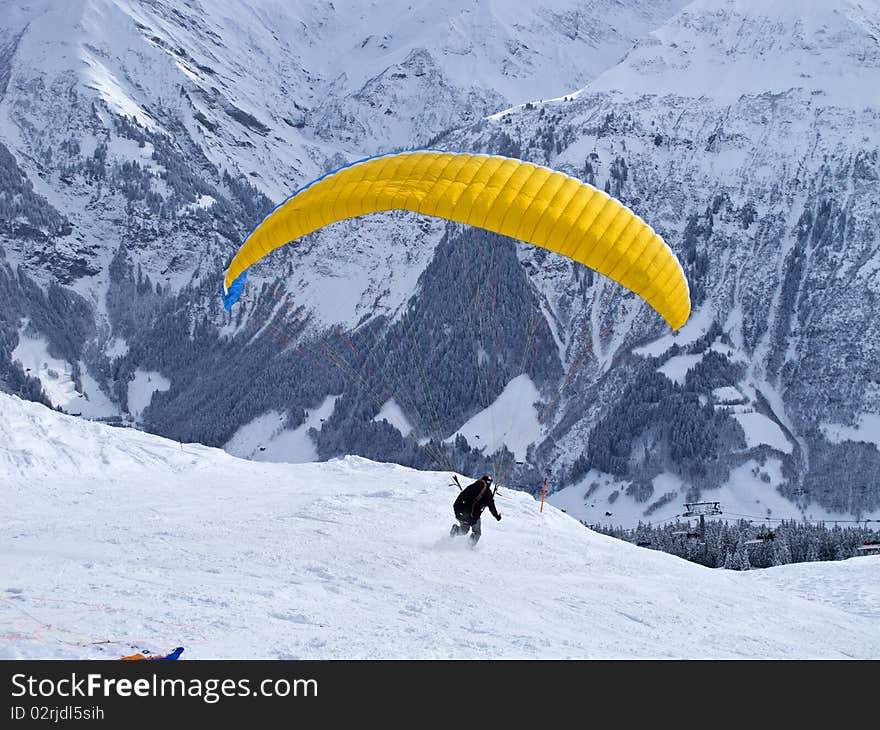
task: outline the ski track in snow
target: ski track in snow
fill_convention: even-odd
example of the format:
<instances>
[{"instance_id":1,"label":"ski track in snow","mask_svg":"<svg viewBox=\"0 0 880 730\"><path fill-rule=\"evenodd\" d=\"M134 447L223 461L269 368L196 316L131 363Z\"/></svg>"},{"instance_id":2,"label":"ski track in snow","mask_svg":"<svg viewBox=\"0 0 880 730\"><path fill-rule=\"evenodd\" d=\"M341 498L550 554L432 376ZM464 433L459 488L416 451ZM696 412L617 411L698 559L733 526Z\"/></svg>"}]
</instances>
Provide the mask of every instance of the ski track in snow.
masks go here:
<instances>
[{"instance_id":1,"label":"ski track in snow","mask_svg":"<svg viewBox=\"0 0 880 730\"><path fill-rule=\"evenodd\" d=\"M507 658L626 657L795 658L880 657L880 557L861 557L838 563L801 564L745 573L709 569L595 533L548 504L540 514L532 496L502 489L496 500L504 520L484 519L483 539L475 549L448 537L455 488L444 473L421 472L353 457L321 463L293 465L250 462L204 446L178 443L129 429L117 429L58 414L38 405L0 394L0 487L5 508L0 518L0 658L116 658L144 648L160 653L184 645L187 658Z\"/></svg>"}]
</instances>

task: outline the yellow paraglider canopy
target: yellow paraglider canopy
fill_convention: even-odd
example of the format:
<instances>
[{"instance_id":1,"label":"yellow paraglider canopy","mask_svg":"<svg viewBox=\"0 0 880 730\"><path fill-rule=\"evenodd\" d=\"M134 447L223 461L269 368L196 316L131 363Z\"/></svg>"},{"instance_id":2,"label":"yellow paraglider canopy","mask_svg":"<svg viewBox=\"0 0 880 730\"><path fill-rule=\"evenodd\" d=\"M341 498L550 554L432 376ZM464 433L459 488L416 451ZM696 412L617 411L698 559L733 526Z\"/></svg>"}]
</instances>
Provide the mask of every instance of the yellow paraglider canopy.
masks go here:
<instances>
[{"instance_id":1,"label":"yellow paraglider canopy","mask_svg":"<svg viewBox=\"0 0 880 730\"><path fill-rule=\"evenodd\" d=\"M328 174L302 188L271 212L249 235L227 269L224 282L224 302L228 310L238 298L247 269L275 249L331 223L348 218L387 210L406 210L478 227L551 250L581 263L614 280L643 298L676 330L687 321L691 309L688 285L681 265L667 244L640 218L612 197L588 184L557 171L520 160L498 156L438 151L414 151L390 154L362 160Z\"/></svg>"}]
</instances>

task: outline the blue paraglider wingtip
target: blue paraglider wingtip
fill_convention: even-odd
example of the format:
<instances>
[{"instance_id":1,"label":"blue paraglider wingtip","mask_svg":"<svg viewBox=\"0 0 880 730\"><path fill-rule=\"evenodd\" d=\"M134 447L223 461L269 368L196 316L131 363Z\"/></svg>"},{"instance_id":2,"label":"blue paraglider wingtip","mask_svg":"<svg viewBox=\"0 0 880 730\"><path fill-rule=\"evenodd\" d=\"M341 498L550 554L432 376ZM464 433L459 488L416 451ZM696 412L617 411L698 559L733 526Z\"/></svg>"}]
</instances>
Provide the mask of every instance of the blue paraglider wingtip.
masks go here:
<instances>
[{"instance_id":1,"label":"blue paraglider wingtip","mask_svg":"<svg viewBox=\"0 0 880 730\"><path fill-rule=\"evenodd\" d=\"M246 268L232 283L226 292L221 293L224 308L229 312L232 307L240 298L247 276L248 271Z\"/></svg>"}]
</instances>

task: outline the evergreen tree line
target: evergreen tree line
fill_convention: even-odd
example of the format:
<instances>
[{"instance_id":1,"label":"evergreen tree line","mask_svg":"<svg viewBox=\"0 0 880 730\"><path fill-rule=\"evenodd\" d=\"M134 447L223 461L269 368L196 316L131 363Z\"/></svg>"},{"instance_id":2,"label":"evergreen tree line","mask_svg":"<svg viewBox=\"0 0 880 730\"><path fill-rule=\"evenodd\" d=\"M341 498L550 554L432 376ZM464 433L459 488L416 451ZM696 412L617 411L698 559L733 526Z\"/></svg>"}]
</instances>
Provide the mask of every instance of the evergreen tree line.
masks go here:
<instances>
[{"instance_id":1,"label":"evergreen tree line","mask_svg":"<svg viewBox=\"0 0 880 730\"><path fill-rule=\"evenodd\" d=\"M0 266L0 301L4 302L0 310L0 390L46 405L50 404L38 378L24 371L12 354L19 343L19 330L26 319L29 329L36 335L47 338L49 355L72 363L74 380L79 378L79 362L83 355L86 341L94 335L94 318L88 303L79 295L66 287L53 282L45 290L27 276L20 266L14 270L6 263Z\"/></svg>"},{"instance_id":2,"label":"evergreen tree line","mask_svg":"<svg viewBox=\"0 0 880 730\"><path fill-rule=\"evenodd\" d=\"M505 449L491 455L478 443L469 444L462 435L449 445L441 440L470 417L493 403L510 380L525 371L540 388L556 382L563 374L551 334L516 254L516 243L483 230L451 228L419 282L419 293L410 300L402 317L391 324L377 317L349 333L340 333L345 347L336 350L333 359L343 359L350 373L343 398L316 437L322 458L348 452L422 468L441 469L452 468L464 473L494 473L497 468L506 476L516 465L514 455ZM393 397L415 429L408 446L394 428L373 421L382 404ZM431 441L418 450L411 444L426 439Z\"/></svg>"},{"instance_id":3,"label":"evergreen tree line","mask_svg":"<svg viewBox=\"0 0 880 730\"><path fill-rule=\"evenodd\" d=\"M682 386L657 371L660 361L653 357L640 364L617 400L591 431L585 452L576 459L566 481L574 482L592 469L619 476L633 476L645 480L668 468L699 488L714 486L727 475L728 469L720 464L718 453L725 447L744 448L746 444L743 430L726 409L715 407L710 400L700 402L700 396L722 386L736 384L742 375L742 366L731 362L725 355L711 350L688 373ZM636 455L636 446L647 442L652 445ZM644 500L651 496L651 490L644 495Z\"/></svg>"},{"instance_id":4,"label":"evergreen tree line","mask_svg":"<svg viewBox=\"0 0 880 730\"><path fill-rule=\"evenodd\" d=\"M741 519L735 522L720 520L707 520L702 534L699 527L687 522L678 521L655 525L640 522L636 528L629 529L608 525L586 525L598 532L648 548L663 551L708 567L743 570L803 562L843 560L864 554L858 548L866 544L880 542L880 532L863 527L834 525L830 527L823 522L815 523L793 520L785 520L773 525L755 524L748 520Z\"/></svg>"},{"instance_id":5,"label":"evergreen tree line","mask_svg":"<svg viewBox=\"0 0 880 730\"><path fill-rule=\"evenodd\" d=\"M32 183L18 165L14 157L4 144L0 143L0 232L13 237L32 237L41 238L64 234L70 231L70 225L58 211L42 196L34 192Z\"/></svg>"},{"instance_id":6,"label":"evergreen tree line","mask_svg":"<svg viewBox=\"0 0 880 730\"><path fill-rule=\"evenodd\" d=\"M57 172L62 183L73 184L77 179L98 188L99 194L119 195L126 200L126 228L130 238L145 240L170 233L179 226L202 233L212 229L233 243L241 242L241 230L248 230L272 208L271 201L236 171L220 170L206 158L200 148L192 142L178 120L168 120L171 128L182 133L170 137L147 130L130 117L114 117L116 135L134 142L143 149L150 145L150 164L135 160L118 161L108 157L110 137L100 140L91 154L83 154L79 141L72 137L53 148L47 146L39 152L43 164ZM34 194L26 177L17 167L11 154L0 144L0 226L6 221L14 221L26 214L32 226L48 228L50 235L69 232L71 226L42 198ZM203 195L214 199L209 211L195 205Z\"/></svg>"},{"instance_id":7,"label":"evergreen tree line","mask_svg":"<svg viewBox=\"0 0 880 730\"><path fill-rule=\"evenodd\" d=\"M441 443L461 423L493 402L510 379L525 371L539 387L558 381L562 374L553 340L511 241L480 231L451 232L441 243L403 317L392 323L379 316L351 330L340 328L306 336L308 317L288 301L283 281L267 284L238 306L232 316L247 324L232 337L221 337L211 313L218 305L211 277L171 297L134 266L124 247L113 261L108 306L116 331L126 338L130 351L113 362L107 381L119 403L126 403L128 384L137 368L159 371L172 382L170 390L156 393L143 415L145 429L181 440L222 446L241 425L272 409L288 414L287 427L295 428L329 395L339 396L333 414L311 433L322 459L349 453L425 469L455 469L464 473L493 472L493 463L507 469L515 465L514 455L505 450L489 455L478 441L470 445L463 436L448 444ZM384 403L392 397L416 429L406 437L385 421L374 421ZM212 387L206 392L204 378L211 377Z\"/></svg>"}]
</instances>

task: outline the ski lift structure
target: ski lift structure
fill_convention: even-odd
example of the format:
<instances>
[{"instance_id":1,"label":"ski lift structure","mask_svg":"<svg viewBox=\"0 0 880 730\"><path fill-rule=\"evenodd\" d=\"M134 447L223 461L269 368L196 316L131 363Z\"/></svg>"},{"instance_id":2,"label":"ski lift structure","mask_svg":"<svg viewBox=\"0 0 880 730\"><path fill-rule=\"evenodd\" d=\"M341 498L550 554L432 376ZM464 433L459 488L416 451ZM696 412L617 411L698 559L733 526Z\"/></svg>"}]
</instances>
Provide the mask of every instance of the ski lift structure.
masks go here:
<instances>
[{"instance_id":1,"label":"ski lift structure","mask_svg":"<svg viewBox=\"0 0 880 730\"><path fill-rule=\"evenodd\" d=\"M705 502L697 502L685 503L685 511L681 516L685 517L713 515L719 515L723 513L720 507L720 501L707 501Z\"/></svg>"},{"instance_id":2,"label":"ski lift structure","mask_svg":"<svg viewBox=\"0 0 880 730\"><path fill-rule=\"evenodd\" d=\"M674 536L681 537L687 540L695 540L700 538L700 534L698 531L690 529L690 523L688 523L688 528L683 530L677 530L670 533Z\"/></svg>"},{"instance_id":3,"label":"ski lift structure","mask_svg":"<svg viewBox=\"0 0 880 730\"><path fill-rule=\"evenodd\" d=\"M880 554L880 540L868 540L856 548L859 554L865 555L874 554Z\"/></svg>"},{"instance_id":4,"label":"ski lift structure","mask_svg":"<svg viewBox=\"0 0 880 730\"><path fill-rule=\"evenodd\" d=\"M857 546L856 550L858 555L867 555L880 554L880 540L871 538L865 540L861 546ZM868 518L863 520L865 524L864 529L869 531L869 523L874 522L880 522L880 519L872 519Z\"/></svg>"},{"instance_id":5,"label":"ski lift structure","mask_svg":"<svg viewBox=\"0 0 880 730\"><path fill-rule=\"evenodd\" d=\"M701 541L705 541L705 517L719 515L723 514L719 501L707 501L705 502L697 502L685 503L685 512L680 516L685 517L699 517L699 531L698 536Z\"/></svg>"},{"instance_id":6,"label":"ski lift structure","mask_svg":"<svg viewBox=\"0 0 880 730\"><path fill-rule=\"evenodd\" d=\"M775 539L775 533L771 528L757 533L754 537L744 542L744 545L754 545L763 544Z\"/></svg>"}]
</instances>

